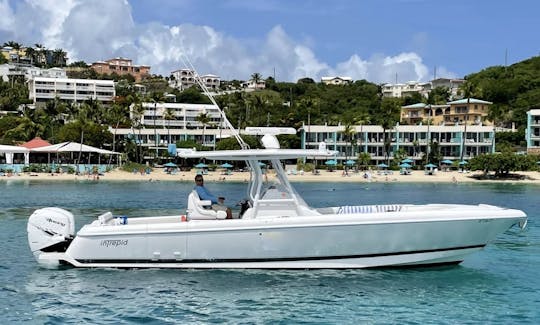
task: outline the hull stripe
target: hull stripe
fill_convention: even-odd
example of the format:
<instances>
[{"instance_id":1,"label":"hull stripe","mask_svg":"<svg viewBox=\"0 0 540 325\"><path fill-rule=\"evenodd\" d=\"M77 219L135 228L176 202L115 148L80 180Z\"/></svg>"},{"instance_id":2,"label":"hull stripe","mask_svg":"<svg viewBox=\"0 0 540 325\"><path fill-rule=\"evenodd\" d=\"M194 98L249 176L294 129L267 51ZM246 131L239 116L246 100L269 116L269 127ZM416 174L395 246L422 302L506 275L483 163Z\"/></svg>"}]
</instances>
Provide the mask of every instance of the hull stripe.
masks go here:
<instances>
[{"instance_id":1,"label":"hull stripe","mask_svg":"<svg viewBox=\"0 0 540 325\"><path fill-rule=\"evenodd\" d=\"M485 243L480 245L437 249L413 251L371 254L330 256L302 257L266 258L254 258L214 259L160 259L156 260L148 259L76 259L76 261L82 264L130 264L145 263L160 264L181 263L185 264L194 263L250 263L273 262L311 261L335 260L344 259L371 258L393 256L429 253L469 249L476 249L485 247Z\"/></svg>"}]
</instances>

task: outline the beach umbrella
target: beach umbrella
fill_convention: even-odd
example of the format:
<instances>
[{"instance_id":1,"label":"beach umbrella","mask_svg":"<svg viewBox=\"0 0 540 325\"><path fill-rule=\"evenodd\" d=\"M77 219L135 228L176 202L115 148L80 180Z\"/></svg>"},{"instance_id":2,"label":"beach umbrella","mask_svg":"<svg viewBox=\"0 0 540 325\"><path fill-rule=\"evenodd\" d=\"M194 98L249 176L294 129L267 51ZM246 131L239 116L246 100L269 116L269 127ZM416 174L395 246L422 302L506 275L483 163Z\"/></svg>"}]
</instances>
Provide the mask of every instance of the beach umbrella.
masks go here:
<instances>
[{"instance_id":1,"label":"beach umbrella","mask_svg":"<svg viewBox=\"0 0 540 325\"><path fill-rule=\"evenodd\" d=\"M195 168L205 168L209 166L203 163L198 163L200 164L195 165Z\"/></svg>"},{"instance_id":2,"label":"beach umbrella","mask_svg":"<svg viewBox=\"0 0 540 325\"><path fill-rule=\"evenodd\" d=\"M444 164L451 164L454 162L452 160L444 159L446 160L442 160L441 163Z\"/></svg>"},{"instance_id":3,"label":"beach umbrella","mask_svg":"<svg viewBox=\"0 0 540 325\"><path fill-rule=\"evenodd\" d=\"M399 167L404 168L409 168L413 167L409 164L407 163L403 163L399 165Z\"/></svg>"},{"instance_id":4,"label":"beach umbrella","mask_svg":"<svg viewBox=\"0 0 540 325\"><path fill-rule=\"evenodd\" d=\"M430 163L424 166L427 168L436 168L437 166L437 165Z\"/></svg>"},{"instance_id":5,"label":"beach umbrella","mask_svg":"<svg viewBox=\"0 0 540 325\"><path fill-rule=\"evenodd\" d=\"M333 166L337 165L337 161L335 160L329 160L324 163L327 165Z\"/></svg>"},{"instance_id":6,"label":"beach umbrella","mask_svg":"<svg viewBox=\"0 0 540 325\"><path fill-rule=\"evenodd\" d=\"M377 165L377 167L382 168L388 168L388 165L384 163L381 163Z\"/></svg>"},{"instance_id":7,"label":"beach umbrella","mask_svg":"<svg viewBox=\"0 0 540 325\"><path fill-rule=\"evenodd\" d=\"M409 164L414 162L412 159L408 158L406 159L405 159L401 162L404 163Z\"/></svg>"},{"instance_id":8,"label":"beach umbrella","mask_svg":"<svg viewBox=\"0 0 540 325\"><path fill-rule=\"evenodd\" d=\"M353 160L347 160L345 163L345 164L350 166L355 164L356 162Z\"/></svg>"},{"instance_id":9,"label":"beach umbrella","mask_svg":"<svg viewBox=\"0 0 540 325\"><path fill-rule=\"evenodd\" d=\"M219 166L222 168L230 168L234 167L232 165L228 163L225 163Z\"/></svg>"},{"instance_id":10,"label":"beach umbrella","mask_svg":"<svg viewBox=\"0 0 540 325\"><path fill-rule=\"evenodd\" d=\"M466 161L461 161L460 160L459 165L465 165L469 163Z\"/></svg>"},{"instance_id":11,"label":"beach umbrella","mask_svg":"<svg viewBox=\"0 0 540 325\"><path fill-rule=\"evenodd\" d=\"M165 167L177 167L177 166L176 164L172 162L169 162L163 165Z\"/></svg>"}]
</instances>

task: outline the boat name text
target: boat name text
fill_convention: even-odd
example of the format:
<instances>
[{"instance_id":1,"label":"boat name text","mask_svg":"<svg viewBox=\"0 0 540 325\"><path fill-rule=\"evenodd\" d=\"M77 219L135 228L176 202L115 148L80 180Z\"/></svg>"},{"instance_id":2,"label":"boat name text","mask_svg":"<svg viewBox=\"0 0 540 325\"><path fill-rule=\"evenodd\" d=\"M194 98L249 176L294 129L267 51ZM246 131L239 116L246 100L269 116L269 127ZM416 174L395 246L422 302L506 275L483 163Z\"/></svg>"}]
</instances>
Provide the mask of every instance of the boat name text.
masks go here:
<instances>
[{"instance_id":1,"label":"boat name text","mask_svg":"<svg viewBox=\"0 0 540 325\"><path fill-rule=\"evenodd\" d=\"M128 244L128 240L103 240L100 242L100 246L110 247L111 246L115 247L122 246L127 246Z\"/></svg>"}]
</instances>

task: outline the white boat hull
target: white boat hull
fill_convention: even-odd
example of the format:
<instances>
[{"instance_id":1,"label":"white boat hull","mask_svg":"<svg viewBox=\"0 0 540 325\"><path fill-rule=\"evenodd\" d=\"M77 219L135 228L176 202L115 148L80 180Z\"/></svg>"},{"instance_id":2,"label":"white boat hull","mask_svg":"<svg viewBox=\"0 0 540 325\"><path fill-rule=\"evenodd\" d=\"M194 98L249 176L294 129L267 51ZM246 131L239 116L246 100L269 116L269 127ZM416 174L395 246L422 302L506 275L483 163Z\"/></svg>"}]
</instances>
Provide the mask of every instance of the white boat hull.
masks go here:
<instances>
[{"instance_id":1,"label":"white boat hull","mask_svg":"<svg viewBox=\"0 0 540 325\"><path fill-rule=\"evenodd\" d=\"M515 224L524 223L526 216L522 211L486 206L434 205L412 207L405 212L309 216L309 217L255 219L247 220L195 220L181 223L180 217L133 218L125 225L100 226L92 224L83 227L64 253L39 253L38 262L45 264L66 263L76 267L163 268L281 268L299 269L391 267L459 263L468 255L481 249L491 240ZM162 221L150 223L151 219Z\"/></svg>"}]
</instances>

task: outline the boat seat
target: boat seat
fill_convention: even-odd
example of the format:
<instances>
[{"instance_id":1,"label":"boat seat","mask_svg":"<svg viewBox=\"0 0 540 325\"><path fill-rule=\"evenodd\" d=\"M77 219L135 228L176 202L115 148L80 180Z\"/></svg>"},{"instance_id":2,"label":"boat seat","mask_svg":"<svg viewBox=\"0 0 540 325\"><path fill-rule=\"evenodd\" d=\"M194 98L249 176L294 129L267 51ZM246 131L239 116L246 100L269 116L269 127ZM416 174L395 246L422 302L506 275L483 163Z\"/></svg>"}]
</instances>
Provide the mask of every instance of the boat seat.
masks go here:
<instances>
[{"instance_id":1,"label":"boat seat","mask_svg":"<svg viewBox=\"0 0 540 325\"><path fill-rule=\"evenodd\" d=\"M188 196L187 216L188 220L206 220L221 219L225 219L227 215L225 211L215 211L211 209L211 200L200 200L197 192L194 189Z\"/></svg>"},{"instance_id":2,"label":"boat seat","mask_svg":"<svg viewBox=\"0 0 540 325\"><path fill-rule=\"evenodd\" d=\"M337 214L344 214L365 213L371 213L392 212L396 212L402 209L402 205L367 205L365 206L342 206L338 208Z\"/></svg>"}]
</instances>

